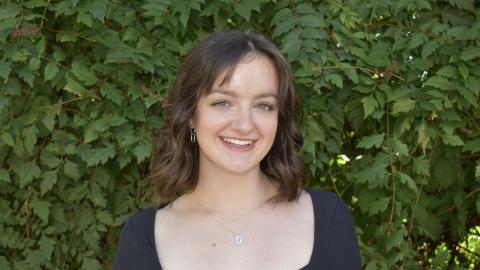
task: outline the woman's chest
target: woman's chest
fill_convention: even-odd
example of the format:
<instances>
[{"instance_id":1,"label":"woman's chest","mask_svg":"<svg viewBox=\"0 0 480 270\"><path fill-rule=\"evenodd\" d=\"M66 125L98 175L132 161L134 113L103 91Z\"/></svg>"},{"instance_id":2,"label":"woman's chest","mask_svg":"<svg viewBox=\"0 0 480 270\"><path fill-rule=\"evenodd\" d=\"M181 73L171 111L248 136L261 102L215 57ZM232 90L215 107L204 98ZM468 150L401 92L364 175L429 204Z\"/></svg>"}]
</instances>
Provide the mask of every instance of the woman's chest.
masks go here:
<instances>
[{"instance_id":1,"label":"woman's chest","mask_svg":"<svg viewBox=\"0 0 480 270\"><path fill-rule=\"evenodd\" d=\"M241 244L236 243L235 234L214 220L198 221L191 221L157 217L155 228L155 242L159 259L164 270L197 269L230 269L234 270L249 269L299 269L306 265L310 260L314 243L314 219L313 212L306 211L281 213L281 215L258 218L241 233L243 238Z\"/></svg>"}]
</instances>

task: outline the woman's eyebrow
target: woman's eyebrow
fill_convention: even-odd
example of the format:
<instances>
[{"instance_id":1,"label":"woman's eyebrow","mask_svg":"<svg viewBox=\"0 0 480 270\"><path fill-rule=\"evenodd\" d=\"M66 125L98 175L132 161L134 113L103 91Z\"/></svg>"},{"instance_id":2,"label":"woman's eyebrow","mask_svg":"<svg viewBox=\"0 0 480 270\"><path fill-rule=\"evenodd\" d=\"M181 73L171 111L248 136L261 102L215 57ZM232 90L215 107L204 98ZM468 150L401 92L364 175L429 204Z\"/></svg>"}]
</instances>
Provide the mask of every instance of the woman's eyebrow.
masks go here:
<instances>
[{"instance_id":1,"label":"woman's eyebrow","mask_svg":"<svg viewBox=\"0 0 480 270\"><path fill-rule=\"evenodd\" d=\"M222 94L236 98L238 98L238 94L235 92L225 89L214 88L210 93L210 94L219 93L217 94ZM253 98L263 98L272 97L276 99L277 99L277 95L269 91L267 92L258 94Z\"/></svg>"}]
</instances>

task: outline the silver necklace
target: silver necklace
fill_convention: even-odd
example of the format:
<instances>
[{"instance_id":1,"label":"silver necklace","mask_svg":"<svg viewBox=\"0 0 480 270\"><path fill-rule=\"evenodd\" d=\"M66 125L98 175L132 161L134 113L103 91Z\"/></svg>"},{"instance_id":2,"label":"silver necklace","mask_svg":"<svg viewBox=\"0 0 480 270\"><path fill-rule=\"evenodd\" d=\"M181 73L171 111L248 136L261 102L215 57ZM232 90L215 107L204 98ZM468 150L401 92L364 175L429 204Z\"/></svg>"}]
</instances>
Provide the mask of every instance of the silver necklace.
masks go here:
<instances>
[{"instance_id":1,"label":"silver necklace","mask_svg":"<svg viewBox=\"0 0 480 270\"><path fill-rule=\"evenodd\" d=\"M236 231L232 229L225 225L213 216L204 206L196 195L195 192L192 192L194 196L203 210L217 223L223 228L230 232L234 235L233 241L235 245L240 245L243 243L244 237L244 233L256 215L258 211L265 202L265 200L261 202L259 206L258 205L254 212L249 220L245 226L240 231Z\"/></svg>"}]
</instances>

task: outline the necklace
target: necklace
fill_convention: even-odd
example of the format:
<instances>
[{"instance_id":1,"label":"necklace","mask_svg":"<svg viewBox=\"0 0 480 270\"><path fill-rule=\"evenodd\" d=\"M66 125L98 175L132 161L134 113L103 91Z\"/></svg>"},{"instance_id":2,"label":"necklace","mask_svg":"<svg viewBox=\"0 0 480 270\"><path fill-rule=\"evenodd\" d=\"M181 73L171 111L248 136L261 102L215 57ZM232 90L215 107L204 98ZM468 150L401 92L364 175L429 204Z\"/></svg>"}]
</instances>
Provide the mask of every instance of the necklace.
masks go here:
<instances>
[{"instance_id":1,"label":"necklace","mask_svg":"<svg viewBox=\"0 0 480 270\"><path fill-rule=\"evenodd\" d=\"M265 202L265 200L264 200L257 206L248 222L246 224L240 231L236 231L223 224L222 222L213 216L210 212L202 203L195 193L196 192L192 192L194 196L203 210L204 211L217 223L223 228L228 231L232 233L233 233L234 237L233 240L234 244L238 246L242 244L244 239L244 233L256 215L258 211Z\"/></svg>"}]
</instances>

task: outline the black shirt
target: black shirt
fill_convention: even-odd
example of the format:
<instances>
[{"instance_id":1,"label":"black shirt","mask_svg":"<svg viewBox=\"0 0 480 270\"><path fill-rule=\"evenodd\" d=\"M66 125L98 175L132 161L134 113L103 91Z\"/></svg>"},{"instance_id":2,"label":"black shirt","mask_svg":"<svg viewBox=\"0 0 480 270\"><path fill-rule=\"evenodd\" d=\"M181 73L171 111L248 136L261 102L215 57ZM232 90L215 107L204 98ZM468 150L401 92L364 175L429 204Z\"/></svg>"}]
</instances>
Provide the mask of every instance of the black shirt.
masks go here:
<instances>
[{"instance_id":1,"label":"black shirt","mask_svg":"<svg viewBox=\"0 0 480 270\"><path fill-rule=\"evenodd\" d=\"M359 249L350 212L344 201L335 194L331 192L321 191L310 189L305 189L311 196L313 202L315 227L314 232L314 246L310 261L302 270L351 270L361 269L361 262ZM141 211L129 218L122 230L115 258L113 264L113 270L162 270L156 251L154 235L154 226L156 213L156 209L153 207Z\"/></svg>"}]
</instances>

